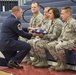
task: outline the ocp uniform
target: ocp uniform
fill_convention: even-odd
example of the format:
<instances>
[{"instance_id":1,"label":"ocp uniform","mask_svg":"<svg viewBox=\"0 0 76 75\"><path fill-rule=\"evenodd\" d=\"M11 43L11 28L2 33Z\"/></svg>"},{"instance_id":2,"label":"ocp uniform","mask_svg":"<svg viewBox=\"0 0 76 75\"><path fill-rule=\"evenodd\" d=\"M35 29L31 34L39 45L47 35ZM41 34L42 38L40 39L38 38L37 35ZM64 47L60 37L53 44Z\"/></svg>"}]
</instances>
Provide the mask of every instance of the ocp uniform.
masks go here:
<instances>
[{"instance_id":1,"label":"ocp uniform","mask_svg":"<svg viewBox=\"0 0 76 75\"><path fill-rule=\"evenodd\" d=\"M76 40L75 42L76 36L76 20L72 18L71 17L67 23L65 23L65 25L62 31L62 38L61 36L62 43L57 45L56 46L56 51L58 55L59 53L59 57L61 61L66 61L65 58L66 60L66 55L65 50L71 50L76 47L76 42L75 44ZM68 41L70 40L74 40L74 42L72 43Z\"/></svg>"},{"instance_id":2,"label":"ocp uniform","mask_svg":"<svg viewBox=\"0 0 76 75\"><path fill-rule=\"evenodd\" d=\"M41 29L40 28L43 23L44 17L42 14L41 12L40 14L40 10L37 14L33 15L30 21L29 26L30 27ZM32 48L33 47L33 43L32 45L34 38L35 40L35 36L34 36L29 40L26 41L31 45ZM31 52L33 49L31 48ZM33 54L33 53L32 52L32 54Z\"/></svg>"},{"instance_id":3,"label":"ocp uniform","mask_svg":"<svg viewBox=\"0 0 76 75\"><path fill-rule=\"evenodd\" d=\"M56 40L57 40L57 39L60 35L62 28L63 23L62 22L60 19L55 19L52 24L51 26L50 24L50 28L48 30L48 34L44 35L40 40L39 39L37 43L36 41L35 49L33 50L35 50L37 55L38 55L42 58L46 58L46 55L45 50L48 43L53 41ZM46 27L46 29L47 29L47 28Z\"/></svg>"},{"instance_id":4,"label":"ocp uniform","mask_svg":"<svg viewBox=\"0 0 76 75\"><path fill-rule=\"evenodd\" d=\"M50 20L45 18L43 24L40 29L42 30L46 30L44 31L48 32L51 26L51 22L53 21ZM37 49L35 49L37 41L41 40L42 38L38 36L34 39L33 43L33 47L35 51L34 51L35 53Z\"/></svg>"},{"instance_id":5,"label":"ocp uniform","mask_svg":"<svg viewBox=\"0 0 76 75\"><path fill-rule=\"evenodd\" d=\"M35 54L35 50L34 52L35 49L34 50L35 45L36 42L41 39L39 36L36 36L35 39L28 40L28 44L29 42L31 46L31 52L33 56ZM51 24L51 20L47 19L44 18L43 20L42 27L41 25L40 29L48 31L49 28Z\"/></svg>"},{"instance_id":6,"label":"ocp uniform","mask_svg":"<svg viewBox=\"0 0 76 75\"><path fill-rule=\"evenodd\" d=\"M42 13L39 11L38 13L32 16L30 20L29 27L38 28L40 28L43 22L44 17ZM22 41L26 42L27 40L27 44L28 42L31 46L31 51L33 52L32 49L33 51L32 47L33 43L32 45L34 38L35 40L35 36L31 36L33 37L29 40L25 39L27 38L19 37L21 41ZM22 61L25 61L25 57L24 60ZM34 53L32 53L32 54L33 54Z\"/></svg>"},{"instance_id":7,"label":"ocp uniform","mask_svg":"<svg viewBox=\"0 0 76 75\"><path fill-rule=\"evenodd\" d=\"M32 16L30 20L29 27L38 28L40 28L42 24L44 18L42 14L39 12L38 13Z\"/></svg>"},{"instance_id":8,"label":"ocp uniform","mask_svg":"<svg viewBox=\"0 0 76 75\"><path fill-rule=\"evenodd\" d=\"M38 28L40 28L43 22L44 18L44 17L40 11L38 13L32 16L30 20L29 27ZM18 38L22 41L28 41L31 45L32 40L28 40L25 38L20 37ZM34 36L30 39L34 39L35 37Z\"/></svg>"}]
</instances>

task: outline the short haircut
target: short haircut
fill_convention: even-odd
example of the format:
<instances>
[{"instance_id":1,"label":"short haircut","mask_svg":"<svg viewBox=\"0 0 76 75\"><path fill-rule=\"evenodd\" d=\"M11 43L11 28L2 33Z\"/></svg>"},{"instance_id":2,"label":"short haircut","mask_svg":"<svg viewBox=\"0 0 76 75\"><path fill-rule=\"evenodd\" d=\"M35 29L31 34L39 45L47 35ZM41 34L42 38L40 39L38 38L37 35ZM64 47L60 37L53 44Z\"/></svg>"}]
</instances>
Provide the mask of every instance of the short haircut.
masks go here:
<instances>
[{"instance_id":1,"label":"short haircut","mask_svg":"<svg viewBox=\"0 0 76 75\"><path fill-rule=\"evenodd\" d=\"M72 16L72 12L73 12L71 7L67 6L65 7L63 7L62 10L66 10L66 12L69 12Z\"/></svg>"},{"instance_id":2,"label":"short haircut","mask_svg":"<svg viewBox=\"0 0 76 75\"><path fill-rule=\"evenodd\" d=\"M58 8L52 7L54 8L50 8L48 11L48 13L51 9L53 11L54 17L55 18L59 18L60 17L60 13Z\"/></svg>"},{"instance_id":3,"label":"short haircut","mask_svg":"<svg viewBox=\"0 0 76 75\"><path fill-rule=\"evenodd\" d=\"M47 11L51 8L49 7L45 7L44 10L47 9Z\"/></svg>"},{"instance_id":4,"label":"short haircut","mask_svg":"<svg viewBox=\"0 0 76 75\"><path fill-rule=\"evenodd\" d=\"M39 2L34 2L31 4L35 4L36 3L38 7L40 7Z\"/></svg>"},{"instance_id":5,"label":"short haircut","mask_svg":"<svg viewBox=\"0 0 76 75\"><path fill-rule=\"evenodd\" d=\"M12 12L15 12L20 10L22 8L19 6L15 6L12 8Z\"/></svg>"}]
</instances>

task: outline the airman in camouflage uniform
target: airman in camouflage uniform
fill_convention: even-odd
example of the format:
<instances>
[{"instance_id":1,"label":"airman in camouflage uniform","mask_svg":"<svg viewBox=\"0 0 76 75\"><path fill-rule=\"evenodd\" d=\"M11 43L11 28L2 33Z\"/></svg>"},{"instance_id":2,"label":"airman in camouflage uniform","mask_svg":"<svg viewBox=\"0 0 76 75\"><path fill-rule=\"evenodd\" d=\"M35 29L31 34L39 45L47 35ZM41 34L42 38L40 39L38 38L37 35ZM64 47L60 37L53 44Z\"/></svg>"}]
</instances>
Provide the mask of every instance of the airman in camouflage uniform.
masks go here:
<instances>
[{"instance_id":1,"label":"airman in camouflage uniform","mask_svg":"<svg viewBox=\"0 0 76 75\"><path fill-rule=\"evenodd\" d=\"M48 43L54 41L54 40L57 40L58 37L60 36L61 33L61 30L62 30L62 25L63 25L62 21L59 18L60 16L59 10L57 8L51 8L49 9L49 16L51 19L52 20L51 26L49 27L49 29L48 29L48 34L45 35L39 40L35 43L34 49L37 56L39 56L40 57L40 62L38 62L34 64L34 67L47 67L48 65L47 65L46 54L45 51L48 48L46 47ZM53 13L54 11L55 13ZM56 13L57 13L57 14ZM53 17L54 16L54 17Z\"/></svg>"},{"instance_id":2,"label":"airman in camouflage uniform","mask_svg":"<svg viewBox=\"0 0 76 75\"><path fill-rule=\"evenodd\" d=\"M40 9L39 3L37 2L33 2L31 6L31 10L33 14L33 15L30 20L29 27L36 28L40 28L43 22L44 17L42 13L39 11ZM34 36L30 39L32 40L28 40L24 38L20 37L20 40L24 41L28 41L26 42L30 43L31 47L32 45L32 41L35 37ZM29 55L27 55L26 58L24 58L22 62L27 62L28 64L32 63L27 61L30 61Z\"/></svg>"},{"instance_id":3,"label":"airman in camouflage uniform","mask_svg":"<svg viewBox=\"0 0 76 75\"><path fill-rule=\"evenodd\" d=\"M76 20L72 18L72 9L69 7L65 7L62 9L61 16L62 18L65 22L63 26L61 35L58 40L58 41L53 42L48 44L47 48L48 48L49 51L53 56L57 61L58 59L58 65L50 67L53 69L58 71L67 70L68 66L67 68L66 61L66 53L70 51L74 48L76 47Z\"/></svg>"},{"instance_id":4,"label":"airman in camouflage uniform","mask_svg":"<svg viewBox=\"0 0 76 75\"><path fill-rule=\"evenodd\" d=\"M31 5L31 10L33 14L33 15L30 20L29 27L36 28L40 28L42 24L44 18L42 13L40 11L40 7L38 2L33 2ZM25 41L26 41L26 39L21 37L20 36L20 40Z\"/></svg>"},{"instance_id":5,"label":"airman in camouflage uniform","mask_svg":"<svg viewBox=\"0 0 76 75\"><path fill-rule=\"evenodd\" d=\"M28 40L28 44L29 42L31 46L31 54L34 56L35 60L34 58L33 63L34 61L38 61L39 57L37 56L36 55L34 49L34 47L33 47L36 41L40 39L40 37L38 35L37 38L36 36L34 40L34 38L30 40ZM49 28L51 24L51 19L50 21L48 15L46 19L46 16L43 21L42 26L38 29L44 29L42 30L48 31L48 27ZM51 7L47 7L45 9L47 10ZM30 63L29 61L28 63ZM45 15L44 14L44 16L45 16Z\"/></svg>"}]
</instances>

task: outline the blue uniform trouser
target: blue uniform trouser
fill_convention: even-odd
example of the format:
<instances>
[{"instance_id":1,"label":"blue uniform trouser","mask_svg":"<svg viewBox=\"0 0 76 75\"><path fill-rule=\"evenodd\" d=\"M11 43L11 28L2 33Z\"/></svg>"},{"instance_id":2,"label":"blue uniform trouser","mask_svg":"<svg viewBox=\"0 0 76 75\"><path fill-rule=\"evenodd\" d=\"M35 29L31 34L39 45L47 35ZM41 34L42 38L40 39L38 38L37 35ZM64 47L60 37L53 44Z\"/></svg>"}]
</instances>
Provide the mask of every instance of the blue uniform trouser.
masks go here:
<instances>
[{"instance_id":1,"label":"blue uniform trouser","mask_svg":"<svg viewBox=\"0 0 76 75\"><path fill-rule=\"evenodd\" d=\"M13 43L10 51L8 47L8 50L4 51L1 51L2 53L5 57L6 58L0 58L0 65L5 66L6 66L9 60L11 60L15 62L20 63L26 55L27 55L31 48L30 44L29 44L25 42L20 41L16 41L14 44Z\"/></svg>"}]
</instances>

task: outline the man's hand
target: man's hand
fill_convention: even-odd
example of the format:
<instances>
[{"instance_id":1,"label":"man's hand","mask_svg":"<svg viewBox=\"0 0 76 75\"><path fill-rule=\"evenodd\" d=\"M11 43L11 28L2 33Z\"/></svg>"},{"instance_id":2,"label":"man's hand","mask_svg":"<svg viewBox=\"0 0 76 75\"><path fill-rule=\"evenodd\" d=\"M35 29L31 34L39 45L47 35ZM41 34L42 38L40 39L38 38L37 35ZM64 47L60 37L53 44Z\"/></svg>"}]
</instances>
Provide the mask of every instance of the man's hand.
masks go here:
<instances>
[{"instance_id":1,"label":"man's hand","mask_svg":"<svg viewBox=\"0 0 76 75\"><path fill-rule=\"evenodd\" d=\"M28 27L28 31L37 29L39 28Z\"/></svg>"},{"instance_id":2,"label":"man's hand","mask_svg":"<svg viewBox=\"0 0 76 75\"><path fill-rule=\"evenodd\" d=\"M45 35L41 34L38 34L38 36L43 37Z\"/></svg>"},{"instance_id":3,"label":"man's hand","mask_svg":"<svg viewBox=\"0 0 76 75\"><path fill-rule=\"evenodd\" d=\"M61 45L62 43L62 41L60 41L57 43Z\"/></svg>"},{"instance_id":4,"label":"man's hand","mask_svg":"<svg viewBox=\"0 0 76 75\"><path fill-rule=\"evenodd\" d=\"M32 33L33 36L38 36L43 37L45 35L42 34Z\"/></svg>"},{"instance_id":5,"label":"man's hand","mask_svg":"<svg viewBox=\"0 0 76 75\"><path fill-rule=\"evenodd\" d=\"M69 40L69 42L73 43L75 41L73 40Z\"/></svg>"}]
</instances>

